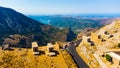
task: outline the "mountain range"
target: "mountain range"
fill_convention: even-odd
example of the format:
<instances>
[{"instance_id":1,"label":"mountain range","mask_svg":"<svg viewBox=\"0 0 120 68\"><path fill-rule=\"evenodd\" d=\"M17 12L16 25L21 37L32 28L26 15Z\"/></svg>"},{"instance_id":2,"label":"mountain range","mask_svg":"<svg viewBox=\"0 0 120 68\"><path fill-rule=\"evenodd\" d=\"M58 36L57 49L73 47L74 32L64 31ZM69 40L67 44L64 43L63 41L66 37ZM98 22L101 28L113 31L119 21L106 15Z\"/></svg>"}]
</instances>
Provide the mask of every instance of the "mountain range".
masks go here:
<instances>
[{"instance_id":1,"label":"mountain range","mask_svg":"<svg viewBox=\"0 0 120 68\"><path fill-rule=\"evenodd\" d=\"M52 42L56 40L57 41L66 41L67 35L69 33L68 31L70 30L66 29L61 29L48 25L42 24L42 23L32 19L24 15L23 14L16 11L10 8L0 7L0 38L1 36L0 42L2 46L2 43L8 43L14 46L16 46L23 45L23 40L26 43L29 41L25 41L27 40L31 41L31 42L28 43L30 44L26 44L28 45L30 46L31 44L32 40L33 41L37 41L39 44L40 45L45 45L49 42ZM22 47L26 47L26 45L25 43L24 46L20 46ZM19 42L15 43L17 41ZM13 42L9 42L12 41L13 41Z\"/></svg>"},{"instance_id":2,"label":"mountain range","mask_svg":"<svg viewBox=\"0 0 120 68\"><path fill-rule=\"evenodd\" d=\"M50 15L46 16L34 15L29 15L27 16L35 20L36 20L45 24L51 25L55 27L64 28L71 27L73 31L74 29L75 32L79 32L78 33L82 30L88 28L98 28L102 27L102 26L107 24L111 22L110 21L113 19L111 18L103 18L105 17L101 18L95 18L97 17L93 18L86 18L79 16L73 16L67 15L69 16L65 15Z\"/></svg>"}]
</instances>

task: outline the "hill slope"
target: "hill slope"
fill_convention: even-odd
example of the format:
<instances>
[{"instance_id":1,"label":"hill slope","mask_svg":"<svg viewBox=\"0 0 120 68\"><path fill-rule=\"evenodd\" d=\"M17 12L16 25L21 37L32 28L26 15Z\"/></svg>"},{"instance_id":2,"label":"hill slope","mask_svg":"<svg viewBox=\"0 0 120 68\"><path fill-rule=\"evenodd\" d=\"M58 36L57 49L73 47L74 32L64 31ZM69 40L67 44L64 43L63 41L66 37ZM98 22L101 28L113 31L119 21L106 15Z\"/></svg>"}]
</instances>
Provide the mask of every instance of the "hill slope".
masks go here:
<instances>
[{"instance_id":1,"label":"hill slope","mask_svg":"<svg viewBox=\"0 0 120 68\"><path fill-rule=\"evenodd\" d=\"M54 40L58 41L56 40L62 41L60 40L65 41L67 33L65 29L60 29L47 25L45 25L30 18L29 18L22 14L15 11L15 10L8 8L0 7L0 35L1 37L0 42L3 42L5 38L9 39L10 40L6 42L8 42L12 40L12 41L17 42L15 41L20 41L21 39L25 41L26 43L26 39L29 39L29 44L31 40L32 41L39 41L40 46L41 45L45 45L48 42L54 41ZM10 36L10 38L6 38L9 37L9 35L13 35L12 36L12 37ZM13 34L17 34L17 36L15 35Z\"/></svg>"},{"instance_id":2,"label":"hill slope","mask_svg":"<svg viewBox=\"0 0 120 68\"><path fill-rule=\"evenodd\" d=\"M82 40L80 44L79 43L79 47L77 47L77 52L78 50L79 55L81 55L83 59L87 62L91 62L92 63L88 65L92 66L92 68L99 68L101 65L102 67L102 65L98 58L100 58L100 60L102 60L106 57L101 55L105 55L111 52L110 50L112 49L116 51L117 48L119 51L120 47L120 19L116 19L118 20L115 20L109 24L102 27L98 30L95 32L90 32L92 33L88 36L82 36ZM89 59L93 59L95 61L92 61ZM112 66L111 67L107 67L107 68L111 68ZM106 62L102 61L105 63L108 63ZM95 56L98 55L100 56ZM113 65L112 63L111 65Z\"/></svg>"}]
</instances>

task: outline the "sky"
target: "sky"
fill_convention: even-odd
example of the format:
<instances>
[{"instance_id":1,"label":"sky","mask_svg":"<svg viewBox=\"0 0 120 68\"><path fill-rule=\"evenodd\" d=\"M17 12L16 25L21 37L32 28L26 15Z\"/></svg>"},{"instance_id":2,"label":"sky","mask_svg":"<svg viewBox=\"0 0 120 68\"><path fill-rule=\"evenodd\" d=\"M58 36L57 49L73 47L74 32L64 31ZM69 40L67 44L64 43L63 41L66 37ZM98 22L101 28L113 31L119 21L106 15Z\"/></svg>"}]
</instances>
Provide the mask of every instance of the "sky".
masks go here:
<instances>
[{"instance_id":1,"label":"sky","mask_svg":"<svg viewBox=\"0 0 120 68\"><path fill-rule=\"evenodd\" d=\"M0 0L0 6L11 8L15 10L24 14L30 14L30 15L34 14L38 15L39 13L39 15L44 14L42 15L47 14L120 14L120 0Z\"/></svg>"}]
</instances>

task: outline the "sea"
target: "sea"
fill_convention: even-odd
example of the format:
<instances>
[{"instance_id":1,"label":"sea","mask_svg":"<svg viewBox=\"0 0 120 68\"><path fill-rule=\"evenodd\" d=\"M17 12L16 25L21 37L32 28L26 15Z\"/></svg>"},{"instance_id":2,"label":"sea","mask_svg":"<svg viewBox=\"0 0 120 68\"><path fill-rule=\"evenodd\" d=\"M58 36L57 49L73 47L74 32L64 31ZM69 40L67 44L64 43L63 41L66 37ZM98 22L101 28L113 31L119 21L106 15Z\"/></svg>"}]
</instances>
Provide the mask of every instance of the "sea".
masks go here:
<instances>
[{"instance_id":1,"label":"sea","mask_svg":"<svg viewBox=\"0 0 120 68\"><path fill-rule=\"evenodd\" d=\"M85 19L86 17L86 19L89 18L120 18L120 14L59 14L51 15L47 14L49 15L25 15L35 20L45 24L49 24L51 22L50 17L55 16L59 17L57 16L61 17L65 17L63 16L67 17L65 16L72 17L76 17Z\"/></svg>"}]
</instances>

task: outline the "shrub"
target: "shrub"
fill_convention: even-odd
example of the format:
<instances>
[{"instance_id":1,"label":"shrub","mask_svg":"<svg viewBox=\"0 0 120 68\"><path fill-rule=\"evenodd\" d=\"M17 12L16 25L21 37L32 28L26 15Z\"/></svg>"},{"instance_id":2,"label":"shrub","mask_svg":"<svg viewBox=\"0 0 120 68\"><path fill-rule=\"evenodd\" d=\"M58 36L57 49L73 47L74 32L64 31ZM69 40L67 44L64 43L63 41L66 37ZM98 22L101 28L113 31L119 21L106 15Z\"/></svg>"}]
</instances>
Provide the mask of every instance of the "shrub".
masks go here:
<instances>
[{"instance_id":1,"label":"shrub","mask_svg":"<svg viewBox=\"0 0 120 68\"><path fill-rule=\"evenodd\" d=\"M112 57L111 56L107 54L105 57L107 61L112 62Z\"/></svg>"},{"instance_id":2,"label":"shrub","mask_svg":"<svg viewBox=\"0 0 120 68\"><path fill-rule=\"evenodd\" d=\"M102 57L105 57L104 53L103 55L102 53Z\"/></svg>"},{"instance_id":3,"label":"shrub","mask_svg":"<svg viewBox=\"0 0 120 68\"><path fill-rule=\"evenodd\" d=\"M119 49L120 47L120 42L118 45Z\"/></svg>"}]
</instances>

